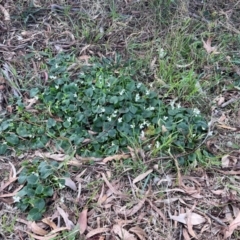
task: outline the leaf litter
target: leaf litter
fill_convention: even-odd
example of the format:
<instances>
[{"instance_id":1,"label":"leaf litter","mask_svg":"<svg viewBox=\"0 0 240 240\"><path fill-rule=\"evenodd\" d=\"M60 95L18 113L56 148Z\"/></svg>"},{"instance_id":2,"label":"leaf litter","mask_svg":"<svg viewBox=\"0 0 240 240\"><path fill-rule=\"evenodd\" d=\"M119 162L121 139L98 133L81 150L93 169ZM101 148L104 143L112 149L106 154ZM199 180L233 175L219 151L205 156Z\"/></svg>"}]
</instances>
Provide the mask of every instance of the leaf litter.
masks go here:
<instances>
[{"instance_id":1,"label":"leaf litter","mask_svg":"<svg viewBox=\"0 0 240 240\"><path fill-rule=\"evenodd\" d=\"M230 147L222 159L222 169L214 170L195 169L189 172L189 176L184 176L181 172L160 173L151 169L144 172L140 171L136 174L130 169L132 176L125 172L120 175L116 173L117 163L122 164L122 160L128 159L130 155L135 162L139 159L144 161L145 156L141 149L131 149L129 154L120 154L103 158L87 158L75 155L72 156L57 152L36 152L28 154L24 157L30 161L37 156L43 159L55 160L61 162L66 162L70 166L71 176L68 180L66 185L70 187L55 193L55 197L50 202L51 209L58 209L57 218L50 209L41 221L36 223L18 219L14 231L17 239L26 239L30 236L35 239L52 239L79 224L79 232L84 235L86 239L105 239L105 236L119 237L123 239L159 239L159 235L166 239L177 239L180 237L173 237L182 229L183 238L188 239L194 237L200 239L222 239L232 237L239 227L239 194L234 198L223 199L230 191L223 187L229 184L239 188L239 152L234 152ZM5 63L2 70L5 76L7 84L11 86L11 95L16 96L21 96L19 83L12 70L15 62L20 70L22 64L18 57L30 51L26 47L36 41L36 53L40 41L43 46L48 42L54 51L70 51L72 46L80 46L79 64L89 64L89 58L97 52L92 44L76 43L77 39L67 26L63 27L62 35L58 34L60 28L65 25L54 24L54 19L52 24L45 23L46 29L37 32L38 27L34 23L27 26L27 32L18 27L14 30L22 37L17 38L9 35L10 39L2 41L1 51L7 53L4 57ZM16 210L12 206L12 198L20 189L16 183L18 176L17 171L21 168L16 155L7 159L8 165L2 160L0 167L1 174L0 197L1 216L9 218L8 222L14 222ZM239 126L232 119L239 119L226 110L225 119L217 126L225 135L232 131L238 131ZM15 5L14 1L6 1L2 0L0 7L3 16L2 21L9 22L14 14ZM230 106L238 96L234 93L225 92L217 99L217 106L223 109ZM217 54L217 47L212 45L212 39L208 37L206 41L202 40L204 48L208 54ZM155 185L153 179L153 174L157 176L160 180L165 178L168 173L172 176L172 183L166 186L163 181ZM39 77L43 74L45 81L49 80L47 73L40 73L38 60L33 60L34 75ZM27 104L26 110L30 112L38 99L25 97ZM221 208L222 204L229 204L228 212L232 211L233 221ZM218 151L226 141L219 136L219 142L215 142ZM113 31L108 33L110 42L119 30L113 27ZM62 195L68 211L59 206L59 202ZM56 13L60 6L53 5L45 7ZM38 8L44 5L41 0L37 5L34 0L34 7ZM88 165L91 160L98 164L94 168ZM92 21L98 17L91 8ZM200 179L204 175L208 176L208 182ZM6 31L9 25L3 26L1 22L1 29ZM129 178L136 187L136 189L129 185ZM6 86L1 85L0 91L6 91ZM25 224L29 230L26 231L20 227ZM135 5L129 2L126 10ZM76 208L80 212L79 216L74 215ZM231 174L233 178L229 180L226 174ZM121 48L118 42L113 48ZM123 210L114 211L113 206ZM184 212L179 212L179 207L184 208ZM3 102L0 102L1 108L4 108ZM162 124L163 132L167 129ZM202 208L202 215L197 211ZM0 234L4 225L1 223ZM174 221L176 228L171 227ZM153 61L152 65L156 65L156 60ZM21 68L22 71L32 70ZM221 184L219 184L218 178L221 178ZM150 182L145 181L149 176ZM178 66L186 68L188 65ZM213 232L210 228L218 230ZM7 109L13 109L9 105ZM135 189L136 195L132 194Z\"/></svg>"}]
</instances>

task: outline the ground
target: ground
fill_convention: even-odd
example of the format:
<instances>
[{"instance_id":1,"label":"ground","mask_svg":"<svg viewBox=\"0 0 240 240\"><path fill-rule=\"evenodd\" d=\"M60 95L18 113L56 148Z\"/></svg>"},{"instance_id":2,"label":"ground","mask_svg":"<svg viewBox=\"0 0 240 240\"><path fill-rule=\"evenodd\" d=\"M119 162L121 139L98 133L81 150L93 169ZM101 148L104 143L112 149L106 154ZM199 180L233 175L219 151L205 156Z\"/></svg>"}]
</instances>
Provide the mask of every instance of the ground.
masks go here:
<instances>
[{"instance_id":1,"label":"ground","mask_svg":"<svg viewBox=\"0 0 240 240\"><path fill-rule=\"evenodd\" d=\"M124 0L75 0L35 0L0 0L0 115L1 119L0 166L0 239L120 239L124 240L137 239L239 239L240 212L240 187L239 174L240 132L240 2L236 0L209 1L167 0ZM86 134L81 141L81 150L76 147L79 139L72 137L73 146L54 146L58 139L69 138L60 131L57 136L53 130L62 124L67 129L71 126L73 115L59 115L55 107L68 99L57 89L67 78L66 92L76 84L81 84L78 73L85 74L84 69L91 75L81 76L88 88L83 88L87 97L95 99L91 85L95 85L100 73L112 79L130 78L136 82L136 89L141 83L156 94L168 113L174 109L188 109L194 113L200 112L208 126L199 137L189 133L188 138L177 152L171 152L172 146L166 139L172 141L183 133L175 131L172 139L167 138L159 143L152 132L156 130L153 125L146 125L140 136L129 140L126 148L119 147L112 155L108 145L89 148L96 134L88 122L85 126ZM17 195L24 185L34 188L34 182L39 186L31 192L27 202L23 202L25 195ZM161 115L167 122L161 125L161 136L169 135L168 116ZM54 107L47 100L52 94L61 96ZM106 71L103 62L107 59L114 68ZM151 142L148 148L137 139ZM86 98L86 105L94 108L94 104ZM96 62L103 65L92 72ZM116 106L116 98L112 94L111 103ZM35 196L40 196L37 203L30 200ZM45 209L39 216L36 207ZM105 110L95 110L103 116ZM195 143L191 139L199 140L193 146L187 145ZM134 105L133 112L141 109ZM31 136L38 131L38 138ZM181 123L188 115L182 115ZM83 97L78 91L73 94ZM121 123L118 114L116 122ZM34 149L26 148L34 144ZM59 74L56 80L54 74ZM70 114L66 108L65 114ZM121 136L121 141L127 140Z\"/></svg>"}]
</instances>

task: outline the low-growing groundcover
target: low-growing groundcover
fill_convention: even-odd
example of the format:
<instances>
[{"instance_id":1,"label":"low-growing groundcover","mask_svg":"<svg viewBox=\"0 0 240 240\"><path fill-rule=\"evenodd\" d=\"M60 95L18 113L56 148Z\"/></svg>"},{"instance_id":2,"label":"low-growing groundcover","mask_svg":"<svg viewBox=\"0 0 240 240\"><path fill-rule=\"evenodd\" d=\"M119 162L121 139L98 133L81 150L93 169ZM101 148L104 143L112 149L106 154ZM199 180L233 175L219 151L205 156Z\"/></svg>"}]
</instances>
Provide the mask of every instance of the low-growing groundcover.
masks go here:
<instances>
[{"instance_id":1,"label":"low-growing groundcover","mask_svg":"<svg viewBox=\"0 0 240 240\"><path fill-rule=\"evenodd\" d=\"M16 112L7 119L2 119L0 127L1 135L1 143L0 148L1 154L8 154L14 150L17 155L25 151L43 148L51 152L55 149L60 149L69 154L76 153L82 156L88 156L101 157L115 154L120 151L127 151L127 147L136 144L146 152L151 152L150 157L163 156L169 152L173 155L190 151L196 147L206 134L207 128L207 123L198 109L188 109L174 103L168 106L158 98L158 94L142 83L133 80L134 75L132 63L115 63L106 59L86 66L81 66L80 70L72 72L71 70L76 61L74 56L61 54L49 60L47 65L41 67L48 71L49 80L47 86L32 88L29 93L30 98L26 104L24 99L11 100L16 102ZM28 220L39 220L46 209L44 198L52 196L54 189L59 188L59 178L52 178L59 166L50 164L45 161L41 162L37 160L25 165L19 179L20 184L26 183L24 189L20 191L16 197L20 209L29 211ZM180 160L184 163L191 161L197 158L193 153ZM29 108L29 102L33 104Z\"/></svg>"},{"instance_id":2,"label":"low-growing groundcover","mask_svg":"<svg viewBox=\"0 0 240 240\"><path fill-rule=\"evenodd\" d=\"M100 63L94 63L89 66L82 67L78 72L73 74L68 70L74 61L74 56L61 54L49 60L48 65L43 67L47 68L49 77L49 84L44 87L30 89L30 100L38 99L37 103L28 110L22 99L18 99L16 105L16 113L11 115L8 119L1 119L0 129L1 133L1 154L6 154L13 148L18 155L25 150L44 148L49 141L57 147L63 149L66 153L76 149L76 153L82 156L104 156L114 154L120 150L125 150L132 142L136 142L147 151L154 150L155 155L169 151L173 154L184 152L192 149L201 141L207 130L207 123L200 113L198 109L188 109L174 103L167 107L158 97L157 93L148 88L145 84L133 80L130 74L132 67L130 62L120 67L112 62L107 61Z\"/></svg>"}]
</instances>

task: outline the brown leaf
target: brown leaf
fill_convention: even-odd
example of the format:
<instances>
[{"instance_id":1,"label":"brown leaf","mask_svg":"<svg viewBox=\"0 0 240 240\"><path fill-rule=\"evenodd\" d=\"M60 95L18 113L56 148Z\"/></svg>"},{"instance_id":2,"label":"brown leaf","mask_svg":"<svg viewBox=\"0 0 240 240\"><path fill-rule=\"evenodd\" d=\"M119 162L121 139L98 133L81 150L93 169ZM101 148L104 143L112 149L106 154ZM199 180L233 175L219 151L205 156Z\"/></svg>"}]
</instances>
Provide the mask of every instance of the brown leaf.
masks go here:
<instances>
[{"instance_id":1,"label":"brown leaf","mask_svg":"<svg viewBox=\"0 0 240 240\"><path fill-rule=\"evenodd\" d=\"M240 226L240 212L237 216L231 223L225 231L225 236L224 234L225 239L231 236L235 229L239 226Z\"/></svg>"},{"instance_id":2,"label":"brown leaf","mask_svg":"<svg viewBox=\"0 0 240 240\"><path fill-rule=\"evenodd\" d=\"M115 155L104 158L103 161L105 163L109 162L107 161L117 160L117 161L122 159L126 159L130 157L130 155L128 154L117 154L119 155Z\"/></svg>"},{"instance_id":3,"label":"brown leaf","mask_svg":"<svg viewBox=\"0 0 240 240\"><path fill-rule=\"evenodd\" d=\"M118 225L115 224L113 227L113 232L117 235L118 235L121 240L138 240L133 236L135 235L131 234L126 230L122 227Z\"/></svg>"},{"instance_id":4,"label":"brown leaf","mask_svg":"<svg viewBox=\"0 0 240 240\"><path fill-rule=\"evenodd\" d=\"M2 12L4 16L4 20L6 21L10 21L10 15L6 9L1 5L0 4L0 9Z\"/></svg>"},{"instance_id":5,"label":"brown leaf","mask_svg":"<svg viewBox=\"0 0 240 240\"><path fill-rule=\"evenodd\" d=\"M153 170L151 169L147 171L148 172L143 173L138 176L133 180L133 184L134 184L140 181L146 177L151 173L152 173Z\"/></svg>"},{"instance_id":6,"label":"brown leaf","mask_svg":"<svg viewBox=\"0 0 240 240\"><path fill-rule=\"evenodd\" d=\"M222 164L222 167L225 168L229 167L230 159L229 160L229 155L224 155L221 160Z\"/></svg>"},{"instance_id":7,"label":"brown leaf","mask_svg":"<svg viewBox=\"0 0 240 240\"><path fill-rule=\"evenodd\" d=\"M57 227L55 223L51 220L49 218L46 218L42 219L42 222L48 225L53 229L56 229Z\"/></svg>"},{"instance_id":8,"label":"brown leaf","mask_svg":"<svg viewBox=\"0 0 240 240\"><path fill-rule=\"evenodd\" d=\"M167 223L167 220L165 216L160 209L157 208L151 201L147 199L148 202L153 209L155 212L156 210L156 214L157 212L159 216L163 219L164 223Z\"/></svg>"},{"instance_id":9,"label":"brown leaf","mask_svg":"<svg viewBox=\"0 0 240 240\"><path fill-rule=\"evenodd\" d=\"M183 235L185 240L191 240L190 236L189 236L187 231L184 227L183 229Z\"/></svg>"},{"instance_id":10,"label":"brown leaf","mask_svg":"<svg viewBox=\"0 0 240 240\"><path fill-rule=\"evenodd\" d=\"M124 210L126 209L121 209L117 212L120 214L122 214L128 216L128 217L133 215L139 211L141 209L145 202L146 198L143 198L143 199L139 201L139 203L135 205L132 209Z\"/></svg>"},{"instance_id":11,"label":"brown leaf","mask_svg":"<svg viewBox=\"0 0 240 240\"><path fill-rule=\"evenodd\" d=\"M55 238L58 234L54 234L49 236L42 236L44 237L36 235L26 231L23 232L25 232L31 236L33 238L37 240L51 240Z\"/></svg>"},{"instance_id":12,"label":"brown leaf","mask_svg":"<svg viewBox=\"0 0 240 240\"><path fill-rule=\"evenodd\" d=\"M84 209L79 215L78 223L79 223L80 234L83 234L87 228L87 215L88 209Z\"/></svg>"},{"instance_id":13,"label":"brown leaf","mask_svg":"<svg viewBox=\"0 0 240 240\"><path fill-rule=\"evenodd\" d=\"M99 228L97 229L91 230L86 236L85 238L88 239L97 234L110 231L110 229L108 228Z\"/></svg>"},{"instance_id":14,"label":"brown leaf","mask_svg":"<svg viewBox=\"0 0 240 240\"><path fill-rule=\"evenodd\" d=\"M192 227L193 227L192 220L191 218L193 213L192 212L194 209L196 205L196 202L190 210L187 210L186 217L187 215L187 225L188 231L191 236L196 239L198 239L198 237L194 231Z\"/></svg>"},{"instance_id":15,"label":"brown leaf","mask_svg":"<svg viewBox=\"0 0 240 240\"><path fill-rule=\"evenodd\" d=\"M48 234L48 232L43 229L36 224L36 222L29 222L28 224L29 230L30 228L32 232L39 235L44 236Z\"/></svg>"},{"instance_id":16,"label":"brown leaf","mask_svg":"<svg viewBox=\"0 0 240 240\"><path fill-rule=\"evenodd\" d=\"M66 225L66 226L69 230L73 228L74 226L73 222L70 220L69 221L68 215L69 214L65 212L62 208L58 207L57 208L57 209L59 213L62 217Z\"/></svg>"},{"instance_id":17,"label":"brown leaf","mask_svg":"<svg viewBox=\"0 0 240 240\"><path fill-rule=\"evenodd\" d=\"M194 213L193 213L189 216L190 219L190 223L193 225L197 225L205 222L206 221L205 218L204 219L201 215ZM180 222L184 224L187 224L187 213L181 213L177 216L171 215L169 212L169 215L172 220Z\"/></svg>"},{"instance_id":18,"label":"brown leaf","mask_svg":"<svg viewBox=\"0 0 240 240\"><path fill-rule=\"evenodd\" d=\"M145 240L147 238L147 234L138 226L136 226L131 228L130 227L129 232L132 232L136 234L140 240Z\"/></svg>"},{"instance_id":19,"label":"brown leaf","mask_svg":"<svg viewBox=\"0 0 240 240\"><path fill-rule=\"evenodd\" d=\"M109 182L104 173L101 173L104 181L105 181L106 184L113 193L117 195L124 196L121 192L117 191L110 182Z\"/></svg>"},{"instance_id":20,"label":"brown leaf","mask_svg":"<svg viewBox=\"0 0 240 240\"><path fill-rule=\"evenodd\" d=\"M67 186L73 190L76 191L77 190L77 186L76 186L75 182L72 181L71 178L63 178L65 181L65 186Z\"/></svg>"},{"instance_id":21,"label":"brown leaf","mask_svg":"<svg viewBox=\"0 0 240 240\"><path fill-rule=\"evenodd\" d=\"M202 39L203 45L203 46L207 52L209 54L213 52L213 53L217 53L216 50L216 46L212 47L211 44L212 38L208 38L206 42Z\"/></svg>"}]
</instances>

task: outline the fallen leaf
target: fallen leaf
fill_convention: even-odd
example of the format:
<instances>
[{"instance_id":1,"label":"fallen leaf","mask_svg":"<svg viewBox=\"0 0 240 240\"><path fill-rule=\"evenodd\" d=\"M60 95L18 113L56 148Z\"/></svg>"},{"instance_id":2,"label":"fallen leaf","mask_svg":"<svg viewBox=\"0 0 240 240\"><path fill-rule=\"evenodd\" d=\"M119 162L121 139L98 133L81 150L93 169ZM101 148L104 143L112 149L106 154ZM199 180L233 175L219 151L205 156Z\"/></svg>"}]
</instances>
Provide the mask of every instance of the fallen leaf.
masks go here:
<instances>
[{"instance_id":1,"label":"fallen leaf","mask_svg":"<svg viewBox=\"0 0 240 240\"><path fill-rule=\"evenodd\" d=\"M85 238L88 239L97 234L110 231L110 229L108 228L99 228L97 229L91 230L86 236Z\"/></svg>"},{"instance_id":2,"label":"fallen leaf","mask_svg":"<svg viewBox=\"0 0 240 240\"><path fill-rule=\"evenodd\" d=\"M62 217L66 225L66 226L69 230L74 228L74 224L73 223L70 219L69 221L68 215L69 214L65 212L62 208L58 207L57 208L57 209L59 213Z\"/></svg>"},{"instance_id":3,"label":"fallen leaf","mask_svg":"<svg viewBox=\"0 0 240 240\"><path fill-rule=\"evenodd\" d=\"M203 45L203 46L207 52L209 54L213 52L213 53L217 53L216 50L216 46L212 47L211 44L212 38L208 38L206 42L202 39Z\"/></svg>"},{"instance_id":4,"label":"fallen leaf","mask_svg":"<svg viewBox=\"0 0 240 240\"><path fill-rule=\"evenodd\" d=\"M4 16L4 20L6 21L10 21L10 15L6 9L1 5L0 4L0 9L2 12Z\"/></svg>"},{"instance_id":5,"label":"fallen leaf","mask_svg":"<svg viewBox=\"0 0 240 240\"><path fill-rule=\"evenodd\" d=\"M109 182L104 173L101 173L104 181L105 181L106 184L113 193L117 195L124 196L121 192L117 191L110 182Z\"/></svg>"},{"instance_id":6,"label":"fallen leaf","mask_svg":"<svg viewBox=\"0 0 240 240\"><path fill-rule=\"evenodd\" d=\"M187 231L184 227L183 229L183 235L185 240L191 240L190 236L189 236Z\"/></svg>"},{"instance_id":7,"label":"fallen leaf","mask_svg":"<svg viewBox=\"0 0 240 240\"><path fill-rule=\"evenodd\" d=\"M163 219L164 223L167 223L167 220L165 216L160 209L157 208L151 201L147 199L147 201L153 209L155 212L156 210L156 214L157 212L159 216Z\"/></svg>"},{"instance_id":8,"label":"fallen leaf","mask_svg":"<svg viewBox=\"0 0 240 240\"><path fill-rule=\"evenodd\" d=\"M55 223L51 220L49 218L46 218L42 219L42 222L48 225L53 229L56 229L57 227Z\"/></svg>"},{"instance_id":9,"label":"fallen leaf","mask_svg":"<svg viewBox=\"0 0 240 240\"><path fill-rule=\"evenodd\" d=\"M73 190L76 191L77 190L77 186L76 185L71 179L72 178L63 178L65 181L65 186L67 186Z\"/></svg>"},{"instance_id":10,"label":"fallen leaf","mask_svg":"<svg viewBox=\"0 0 240 240\"><path fill-rule=\"evenodd\" d=\"M127 210L123 209L121 209L117 212L120 214L128 216L128 217L133 215L139 211L141 209L145 202L146 198L142 198L144 199L140 200L138 204L137 204L132 208Z\"/></svg>"},{"instance_id":11,"label":"fallen leaf","mask_svg":"<svg viewBox=\"0 0 240 240\"><path fill-rule=\"evenodd\" d=\"M231 236L235 229L239 226L240 226L240 212L237 216L231 223L225 231L225 235L224 233L225 239Z\"/></svg>"},{"instance_id":12,"label":"fallen leaf","mask_svg":"<svg viewBox=\"0 0 240 240\"><path fill-rule=\"evenodd\" d=\"M146 177L151 173L152 173L153 170L151 169L147 171L148 172L143 173L138 176L133 180L133 184L134 184L140 181Z\"/></svg>"},{"instance_id":13,"label":"fallen leaf","mask_svg":"<svg viewBox=\"0 0 240 240\"><path fill-rule=\"evenodd\" d=\"M126 159L130 157L129 154L117 154L119 155L115 155L107 157L103 159L103 162L106 163L113 160L117 160L117 161L122 159Z\"/></svg>"},{"instance_id":14,"label":"fallen leaf","mask_svg":"<svg viewBox=\"0 0 240 240\"><path fill-rule=\"evenodd\" d=\"M147 234L143 231L145 230L143 230L138 226L136 226L131 228L130 227L129 232L132 232L136 234L140 240L145 240L147 238Z\"/></svg>"},{"instance_id":15,"label":"fallen leaf","mask_svg":"<svg viewBox=\"0 0 240 240\"><path fill-rule=\"evenodd\" d=\"M225 191L223 190L211 190L212 193L216 195L221 195L225 193Z\"/></svg>"},{"instance_id":16,"label":"fallen leaf","mask_svg":"<svg viewBox=\"0 0 240 240\"><path fill-rule=\"evenodd\" d=\"M113 227L113 232L117 235L118 235L121 240L138 240L133 236L135 235L131 234L126 230L122 227L118 225L115 224Z\"/></svg>"},{"instance_id":17,"label":"fallen leaf","mask_svg":"<svg viewBox=\"0 0 240 240\"><path fill-rule=\"evenodd\" d=\"M48 232L43 229L36 224L36 222L29 222L28 224L28 228L31 229L32 232L39 235L44 236L48 234Z\"/></svg>"},{"instance_id":18,"label":"fallen leaf","mask_svg":"<svg viewBox=\"0 0 240 240\"><path fill-rule=\"evenodd\" d=\"M26 231L23 232L25 232L31 236L33 238L37 240L51 240L55 238L58 234L55 234L47 236L42 236L44 237L36 235Z\"/></svg>"},{"instance_id":19,"label":"fallen leaf","mask_svg":"<svg viewBox=\"0 0 240 240\"><path fill-rule=\"evenodd\" d=\"M197 225L205 222L206 221L205 218L198 214L194 213L193 212L190 216L190 223L193 225ZM169 215L172 220L180 222L184 224L187 224L187 213L181 213L177 216L171 215L169 212Z\"/></svg>"},{"instance_id":20,"label":"fallen leaf","mask_svg":"<svg viewBox=\"0 0 240 240\"><path fill-rule=\"evenodd\" d=\"M78 223L79 223L80 234L83 234L87 228L87 215L88 209L84 209L79 215Z\"/></svg>"},{"instance_id":21,"label":"fallen leaf","mask_svg":"<svg viewBox=\"0 0 240 240\"><path fill-rule=\"evenodd\" d=\"M196 202L191 209L187 210L186 215L187 213L186 217L187 215L187 228L189 233L193 238L198 239L199 239L195 232L194 231L192 227L193 227L192 221L191 217L193 213L192 212L196 206Z\"/></svg>"}]
</instances>

